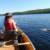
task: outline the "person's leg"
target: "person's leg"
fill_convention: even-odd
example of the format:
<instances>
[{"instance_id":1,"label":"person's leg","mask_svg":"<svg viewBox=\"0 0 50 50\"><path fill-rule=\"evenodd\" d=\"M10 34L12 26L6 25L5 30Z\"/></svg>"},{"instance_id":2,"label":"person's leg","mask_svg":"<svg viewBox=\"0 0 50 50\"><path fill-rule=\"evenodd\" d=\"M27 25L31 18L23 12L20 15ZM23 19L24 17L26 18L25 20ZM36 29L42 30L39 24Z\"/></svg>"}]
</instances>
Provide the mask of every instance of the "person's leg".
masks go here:
<instances>
[{"instance_id":1,"label":"person's leg","mask_svg":"<svg viewBox=\"0 0 50 50\"><path fill-rule=\"evenodd\" d=\"M9 32L7 31L3 32L5 33L4 36L5 34L4 39L6 41L10 40L9 39Z\"/></svg>"},{"instance_id":2,"label":"person's leg","mask_svg":"<svg viewBox=\"0 0 50 50\"><path fill-rule=\"evenodd\" d=\"M18 44L18 37L17 32L13 31L14 37L14 45L17 46Z\"/></svg>"},{"instance_id":3,"label":"person's leg","mask_svg":"<svg viewBox=\"0 0 50 50\"><path fill-rule=\"evenodd\" d=\"M17 32L13 31L12 30L12 35L14 38L14 40L18 39L18 37Z\"/></svg>"},{"instance_id":4,"label":"person's leg","mask_svg":"<svg viewBox=\"0 0 50 50\"><path fill-rule=\"evenodd\" d=\"M22 43L22 35L19 35L18 38L18 42L21 43Z\"/></svg>"}]
</instances>

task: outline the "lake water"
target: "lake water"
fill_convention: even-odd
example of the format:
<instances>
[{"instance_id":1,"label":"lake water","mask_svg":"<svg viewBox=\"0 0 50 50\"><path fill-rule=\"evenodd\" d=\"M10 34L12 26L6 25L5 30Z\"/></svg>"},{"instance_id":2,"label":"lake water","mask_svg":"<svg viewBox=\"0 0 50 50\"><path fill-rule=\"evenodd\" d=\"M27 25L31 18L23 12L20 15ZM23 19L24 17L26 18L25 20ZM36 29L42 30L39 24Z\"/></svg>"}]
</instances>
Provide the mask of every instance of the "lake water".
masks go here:
<instances>
[{"instance_id":1,"label":"lake water","mask_svg":"<svg viewBox=\"0 0 50 50\"><path fill-rule=\"evenodd\" d=\"M16 22L19 27L26 33L34 45L36 49L37 50L50 50L50 31L45 30L48 29L50 29L50 14L33 14L29 15L17 15L13 16L13 18ZM4 25L3 27L4 17L4 16L0 16L0 29L3 29Z\"/></svg>"}]
</instances>

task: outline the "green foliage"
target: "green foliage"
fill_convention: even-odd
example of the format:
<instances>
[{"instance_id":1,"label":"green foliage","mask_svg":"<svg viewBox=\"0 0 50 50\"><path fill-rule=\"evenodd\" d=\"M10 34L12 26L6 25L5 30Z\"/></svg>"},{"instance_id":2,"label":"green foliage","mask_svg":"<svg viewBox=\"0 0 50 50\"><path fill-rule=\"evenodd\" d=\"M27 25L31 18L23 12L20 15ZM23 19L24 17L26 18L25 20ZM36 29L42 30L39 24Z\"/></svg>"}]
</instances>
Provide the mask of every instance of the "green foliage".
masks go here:
<instances>
[{"instance_id":1,"label":"green foliage","mask_svg":"<svg viewBox=\"0 0 50 50\"><path fill-rule=\"evenodd\" d=\"M50 13L50 8L46 9L43 9L31 10L26 11L22 12L15 12L11 14L16 15L28 14L43 14ZM5 14L0 14L0 16L4 15Z\"/></svg>"},{"instance_id":2,"label":"green foliage","mask_svg":"<svg viewBox=\"0 0 50 50\"><path fill-rule=\"evenodd\" d=\"M50 13L50 9L49 8L47 9L42 9L32 10L21 12L16 12L12 14L16 15L27 14L39 14Z\"/></svg>"}]
</instances>

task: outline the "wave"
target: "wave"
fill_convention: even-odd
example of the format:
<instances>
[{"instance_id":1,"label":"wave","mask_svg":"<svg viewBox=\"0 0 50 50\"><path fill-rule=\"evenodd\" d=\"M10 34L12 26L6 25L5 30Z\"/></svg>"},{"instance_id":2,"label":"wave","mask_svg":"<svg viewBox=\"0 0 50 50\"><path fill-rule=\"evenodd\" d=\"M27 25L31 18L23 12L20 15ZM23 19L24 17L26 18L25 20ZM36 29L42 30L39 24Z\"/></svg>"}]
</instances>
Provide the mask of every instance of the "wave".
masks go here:
<instances>
[{"instance_id":1,"label":"wave","mask_svg":"<svg viewBox=\"0 0 50 50\"><path fill-rule=\"evenodd\" d=\"M46 31L44 32L50 31L50 29L46 28L43 28L39 30L44 31Z\"/></svg>"}]
</instances>

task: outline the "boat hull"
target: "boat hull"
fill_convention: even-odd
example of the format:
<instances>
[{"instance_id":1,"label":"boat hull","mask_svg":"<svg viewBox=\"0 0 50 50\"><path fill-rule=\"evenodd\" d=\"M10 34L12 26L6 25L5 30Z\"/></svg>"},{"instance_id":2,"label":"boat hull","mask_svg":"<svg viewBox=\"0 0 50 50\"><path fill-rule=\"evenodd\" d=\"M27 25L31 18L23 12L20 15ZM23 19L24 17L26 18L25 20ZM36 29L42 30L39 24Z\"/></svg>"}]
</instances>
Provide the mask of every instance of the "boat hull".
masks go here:
<instances>
[{"instance_id":1,"label":"boat hull","mask_svg":"<svg viewBox=\"0 0 50 50\"><path fill-rule=\"evenodd\" d=\"M7 43L7 44L2 46L1 48L0 46L0 50L35 50L35 47L34 46L28 37L23 31L20 35L20 37L18 41L19 42L17 46L14 46L12 42ZM6 39L6 38L5 37L5 39Z\"/></svg>"}]
</instances>

